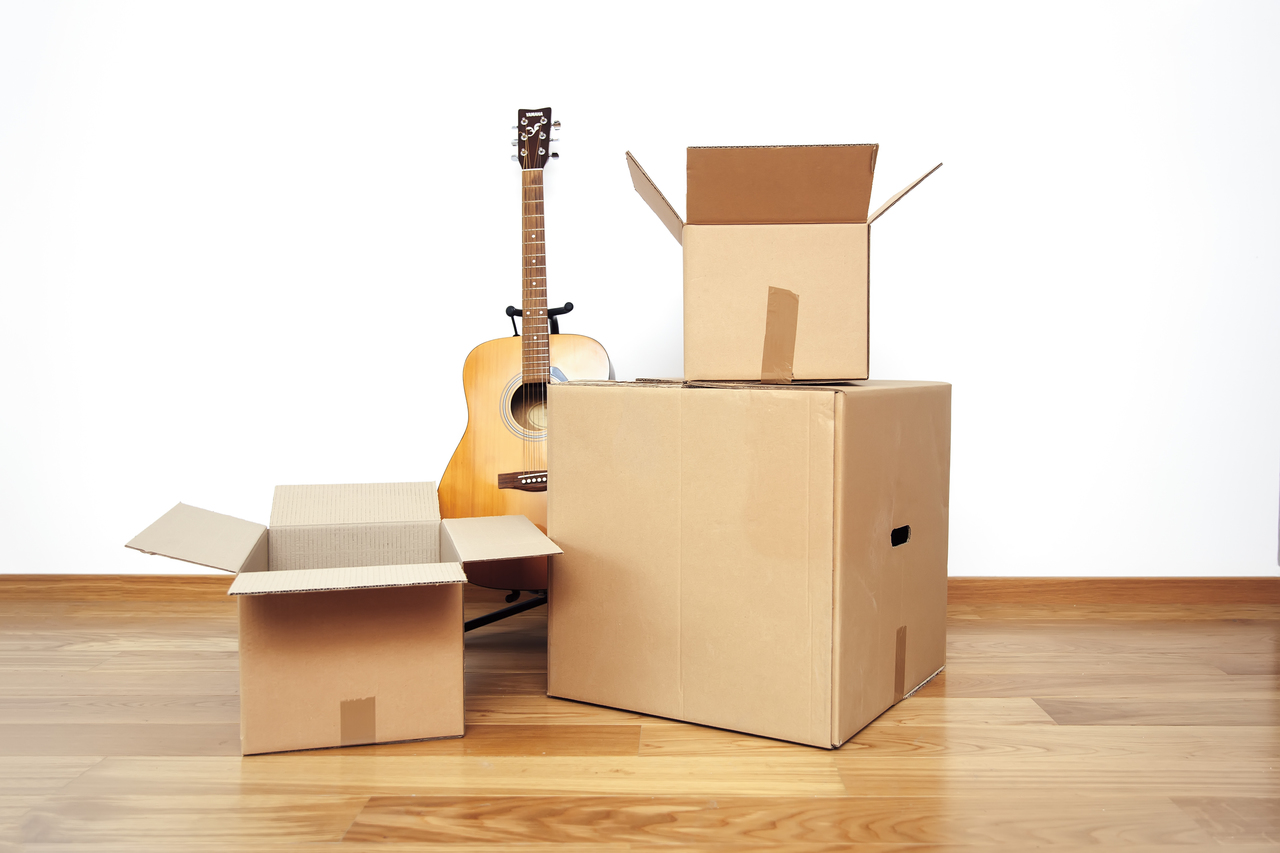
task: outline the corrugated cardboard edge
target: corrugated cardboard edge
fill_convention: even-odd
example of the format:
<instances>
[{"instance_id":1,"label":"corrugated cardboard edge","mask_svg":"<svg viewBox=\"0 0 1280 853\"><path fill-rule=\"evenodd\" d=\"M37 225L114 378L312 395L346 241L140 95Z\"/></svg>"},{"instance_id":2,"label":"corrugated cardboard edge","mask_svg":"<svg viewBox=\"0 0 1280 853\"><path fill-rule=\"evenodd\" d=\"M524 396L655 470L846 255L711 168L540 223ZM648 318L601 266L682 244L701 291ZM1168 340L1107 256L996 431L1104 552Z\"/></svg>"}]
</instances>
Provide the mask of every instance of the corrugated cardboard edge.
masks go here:
<instances>
[{"instance_id":1,"label":"corrugated cardboard edge","mask_svg":"<svg viewBox=\"0 0 1280 853\"><path fill-rule=\"evenodd\" d=\"M914 189L927 178L940 168L943 164L939 163L919 178L897 193L888 200L868 218L868 224L872 223L891 208L907 194Z\"/></svg>"},{"instance_id":2,"label":"corrugated cardboard edge","mask_svg":"<svg viewBox=\"0 0 1280 853\"><path fill-rule=\"evenodd\" d=\"M675 238L678 243L682 243L683 220L629 151L627 151L626 156L628 168L630 172L635 190L649 206Z\"/></svg>"},{"instance_id":3,"label":"corrugated cardboard edge","mask_svg":"<svg viewBox=\"0 0 1280 853\"><path fill-rule=\"evenodd\" d=\"M442 560L462 563L512 560L559 555L564 552L523 515L446 519L441 522L440 546Z\"/></svg>"},{"instance_id":4,"label":"corrugated cardboard edge","mask_svg":"<svg viewBox=\"0 0 1280 853\"><path fill-rule=\"evenodd\" d=\"M467 579L461 564L456 561L430 564L352 567L265 572L242 573L232 582L228 596L296 593L391 587L465 583Z\"/></svg>"},{"instance_id":5,"label":"corrugated cardboard edge","mask_svg":"<svg viewBox=\"0 0 1280 853\"><path fill-rule=\"evenodd\" d=\"M266 571L268 561L267 526L184 504L179 503L128 542L125 547L151 555L156 555L233 573Z\"/></svg>"},{"instance_id":6,"label":"corrugated cardboard edge","mask_svg":"<svg viewBox=\"0 0 1280 853\"><path fill-rule=\"evenodd\" d=\"M277 485L274 489L270 521L271 528L297 528L410 523L440 521L436 483L428 481L387 483Z\"/></svg>"},{"instance_id":7,"label":"corrugated cardboard edge","mask_svg":"<svg viewBox=\"0 0 1280 853\"><path fill-rule=\"evenodd\" d=\"M799 295L789 290L770 286L768 290L765 331L762 356L761 385L790 385L794 375L793 370Z\"/></svg>"}]
</instances>

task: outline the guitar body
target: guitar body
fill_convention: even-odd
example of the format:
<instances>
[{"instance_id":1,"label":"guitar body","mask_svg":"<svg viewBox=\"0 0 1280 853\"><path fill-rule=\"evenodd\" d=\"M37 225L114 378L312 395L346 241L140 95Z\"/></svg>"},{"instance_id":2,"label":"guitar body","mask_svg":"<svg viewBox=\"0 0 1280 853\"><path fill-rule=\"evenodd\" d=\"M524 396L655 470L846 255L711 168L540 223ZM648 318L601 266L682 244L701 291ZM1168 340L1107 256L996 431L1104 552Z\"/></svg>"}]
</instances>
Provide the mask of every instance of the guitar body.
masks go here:
<instances>
[{"instance_id":1,"label":"guitar body","mask_svg":"<svg viewBox=\"0 0 1280 853\"><path fill-rule=\"evenodd\" d=\"M545 531L546 527L546 492L498 487L499 475L545 467L545 429L536 429L542 416L521 417L519 411L522 400L522 339L514 336L482 343L469 354L463 366L463 384L468 410L468 426L440 481L438 489L441 514L443 518L524 515ZM610 365L606 351L596 340L580 335L558 334L549 336L552 381L610 379ZM498 584L500 588L521 588Z\"/></svg>"}]
</instances>

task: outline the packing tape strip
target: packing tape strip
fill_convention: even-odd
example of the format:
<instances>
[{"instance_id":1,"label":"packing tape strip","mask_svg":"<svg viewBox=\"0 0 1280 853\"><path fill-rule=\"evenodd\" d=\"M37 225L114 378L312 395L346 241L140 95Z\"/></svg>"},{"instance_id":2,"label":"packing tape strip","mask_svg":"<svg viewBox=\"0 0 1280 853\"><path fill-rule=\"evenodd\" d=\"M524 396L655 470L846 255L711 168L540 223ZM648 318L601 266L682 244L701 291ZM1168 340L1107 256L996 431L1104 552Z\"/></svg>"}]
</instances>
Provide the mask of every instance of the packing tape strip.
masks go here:
<instances>
[{"instance_id":1,"label":"packing tape strip","mask_svg":"<svg viewBox=\"0 0 1280 853\"><path fill-rule=\"evenodd\" d=\"M376 696L340 701L340 744L346 746L376 743Z\"/></svg>"},{"instance_id":2,"label":"packing tape strip","mask_svg":"<svg viewBox=\"0 0 1280 853\"><path fill-rule=\"evenodd\" d=\"M898 628L896 633L893 700L895 704L904 698L905 686L906 644L907 626L903 625Z\"/></svg>"},{"instance_id":3,"label":"packing tape strip","mask_svg":"<svg viewBox=\"0 0 1280 853\"><path fill-rule=\"evenodd\" d=\"M764 384L791 384L793 377L793 365L798 315L798 294L788 290L771 286L768 290L768 298L760 382Z\"/></svg>"}]
</instances>

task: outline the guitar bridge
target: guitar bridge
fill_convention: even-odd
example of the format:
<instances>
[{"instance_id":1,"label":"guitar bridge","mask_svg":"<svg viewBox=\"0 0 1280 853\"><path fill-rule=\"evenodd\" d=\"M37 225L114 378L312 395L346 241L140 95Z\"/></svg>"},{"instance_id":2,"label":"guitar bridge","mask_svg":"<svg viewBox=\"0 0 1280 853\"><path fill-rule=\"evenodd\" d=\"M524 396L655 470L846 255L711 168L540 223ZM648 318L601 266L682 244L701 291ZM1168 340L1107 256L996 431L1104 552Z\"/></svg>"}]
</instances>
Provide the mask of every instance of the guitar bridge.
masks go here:
<instances>
[{"instance_id":1,"label":"guitar bridge","mask_svg":"<svg viewBox=\"0 0 1280 853\"><path fill-rule=\"evenodd\" d=\"M529 471L507 473L499 473L498 478L498 489L514 489L532 492L544 492L547 488L547 470Z\"/></svg>"}]
</instances>

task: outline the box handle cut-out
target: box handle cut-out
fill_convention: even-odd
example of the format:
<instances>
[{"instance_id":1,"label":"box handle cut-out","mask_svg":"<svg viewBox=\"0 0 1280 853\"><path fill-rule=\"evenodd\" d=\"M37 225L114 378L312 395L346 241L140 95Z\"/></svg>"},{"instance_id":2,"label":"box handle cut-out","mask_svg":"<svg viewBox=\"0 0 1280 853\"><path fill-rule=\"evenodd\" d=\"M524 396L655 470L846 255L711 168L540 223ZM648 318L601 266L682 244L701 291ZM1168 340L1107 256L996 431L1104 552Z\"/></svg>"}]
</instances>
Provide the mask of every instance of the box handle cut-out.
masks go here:
<instances>
[{"instance_id":1,"label":"box handle cut-out","mask_svg":"<svg viewBox=\"0 0 1280 853\"><path fill-rule=\"evenodd\" d=\"M910 538L911 530L909 525L905 525L891 530L891 546L896 547L904 544L908 542Z\"/></svg>"}]
</instances>

